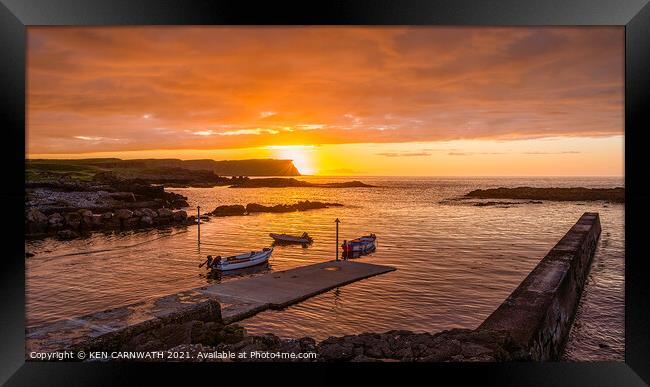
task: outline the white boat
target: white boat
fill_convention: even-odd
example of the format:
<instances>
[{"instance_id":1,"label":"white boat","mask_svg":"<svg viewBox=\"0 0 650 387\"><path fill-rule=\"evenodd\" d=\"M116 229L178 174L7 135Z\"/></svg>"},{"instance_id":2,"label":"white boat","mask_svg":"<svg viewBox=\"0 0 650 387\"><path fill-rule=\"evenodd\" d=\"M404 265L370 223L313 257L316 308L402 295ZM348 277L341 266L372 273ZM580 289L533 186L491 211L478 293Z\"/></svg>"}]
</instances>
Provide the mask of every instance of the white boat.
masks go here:
<instances>
[{"instance_id":1,"label":"white boat","mask_svg":"<svg viewBox=\"0 0 650 387\"><path fill-rule=\"evenodd\" d=\"M275 242L282 243L293 243L308 244L313 242L313 239L306 232L299 236L294 236L286 234L282 234L270 233L269 236L274 239Z\"/></svg>"},{"instance_id":2,"label":"white boat","mask_svg":"<svg viewBox=\"0 0 650 387\"><path fill-rule=\"evenodd\" d=\"M238 269L254 266L268 261L273 251L273 248L264 248L260 251L253 251L235 256L225 257L218 256L215 258L208 256L207 261L207 267L214 270L223 271Z\"/></svg>"}]
</instances>

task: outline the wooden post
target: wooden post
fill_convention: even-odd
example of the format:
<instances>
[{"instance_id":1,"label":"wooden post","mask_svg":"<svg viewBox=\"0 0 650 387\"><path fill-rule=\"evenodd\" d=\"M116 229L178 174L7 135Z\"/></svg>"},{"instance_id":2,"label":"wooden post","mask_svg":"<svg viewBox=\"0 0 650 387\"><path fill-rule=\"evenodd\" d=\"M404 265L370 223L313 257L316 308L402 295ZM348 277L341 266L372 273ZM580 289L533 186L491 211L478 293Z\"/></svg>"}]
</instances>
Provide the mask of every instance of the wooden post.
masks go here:
<instances>
[{"instance_id":1,"label":"wooden post","mask_svg":"<svg viewBox=\"0 0 650 387\"><path fill-rule=\"evenodd\" d=\"M336 261L340 260L339 259L338 253L339 243L339 225L340 221L337 217L335 221L336 225Z\"/></svg>"},{"instance_id":2,"label":"wooden post","mask_svg":"<svg viewBox=\"0 0 650 387\"><path fill-rule=\"evenodd\" d=\"M199 245L200 243L200 226L201 222L200 213L200 206L197 206L197 224L198 228L197 233L197 239Z\"/></svg>"}]
</instances>

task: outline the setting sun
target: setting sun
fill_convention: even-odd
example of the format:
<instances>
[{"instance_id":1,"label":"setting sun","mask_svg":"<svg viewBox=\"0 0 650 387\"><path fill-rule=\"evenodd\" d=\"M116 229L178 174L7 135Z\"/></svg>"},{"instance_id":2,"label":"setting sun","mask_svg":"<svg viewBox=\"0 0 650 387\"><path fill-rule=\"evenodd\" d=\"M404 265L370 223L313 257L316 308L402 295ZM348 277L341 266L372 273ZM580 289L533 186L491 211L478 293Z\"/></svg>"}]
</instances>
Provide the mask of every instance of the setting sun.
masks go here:
<instances>
[{"instance_id":1,"label":"setting sun","mask_svg":"<svg viewBox=\"0 0 650 387\"><path fill-rule=\"evenodd\" d=\"M312 145L288 145L286 146L268 146L267 148L271 150L274 158L292 160L294 165L302 175L312 175L318 172L315 167L314 157L313 152L315 147Z\"/></svg>"}]
</instances>

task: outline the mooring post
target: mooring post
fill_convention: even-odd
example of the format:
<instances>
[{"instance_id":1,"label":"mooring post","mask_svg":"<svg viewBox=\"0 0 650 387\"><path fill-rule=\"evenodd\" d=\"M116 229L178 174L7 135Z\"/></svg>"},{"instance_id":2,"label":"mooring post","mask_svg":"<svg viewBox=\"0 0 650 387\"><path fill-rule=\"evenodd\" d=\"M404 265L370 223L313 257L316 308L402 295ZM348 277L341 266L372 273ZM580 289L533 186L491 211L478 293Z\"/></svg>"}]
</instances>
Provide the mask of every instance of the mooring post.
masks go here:
<instances>
[{"instance_id":1,"label":"mooring post","mask_svg":"<svg viewBox=\"0 0 650 387\"><path fill-rule=\"evenodd\" d=\"M338 253L339 243L339 225L340 221L337 217L335 221L336 225L336 261L340 260L339 259Z\"/></svg>"},{"instance_id":2,"label":"mooring post","mask_svg":"<svg viewBox=\"0 0 650 387\"><path fill-rule=\"evenodd\" d=\"M197 224L198 228L197 233L197 241L199 245L200 243L200 226L201 222L200 213L200 206L197 206Z\"/></svg>"}]
</instances>

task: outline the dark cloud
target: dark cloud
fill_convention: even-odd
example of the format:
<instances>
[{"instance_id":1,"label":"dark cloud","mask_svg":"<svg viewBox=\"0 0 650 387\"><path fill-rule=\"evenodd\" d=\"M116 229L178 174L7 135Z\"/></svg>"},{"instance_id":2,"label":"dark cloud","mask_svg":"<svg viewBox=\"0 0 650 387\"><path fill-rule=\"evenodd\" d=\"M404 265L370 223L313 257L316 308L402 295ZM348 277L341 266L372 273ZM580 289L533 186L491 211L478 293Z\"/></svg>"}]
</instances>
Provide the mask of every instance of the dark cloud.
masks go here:
<instances>
[{"instance_id":1,"label":"dark cloud","mask_svg":"<svg viewBox=\"0 0 650 387\"><path fill-rule=\"evenodd\" d=\"M377 143L471 139L512 139L569 136L619 136L623 131L623 27L537 28L420 27L416 28L379 27L168 27L28 27L27 135L29 153L57 153L157 149L203 149L298 144ZM86 141L78 137L121 140Z\"/></svg>"}]
</instances>

